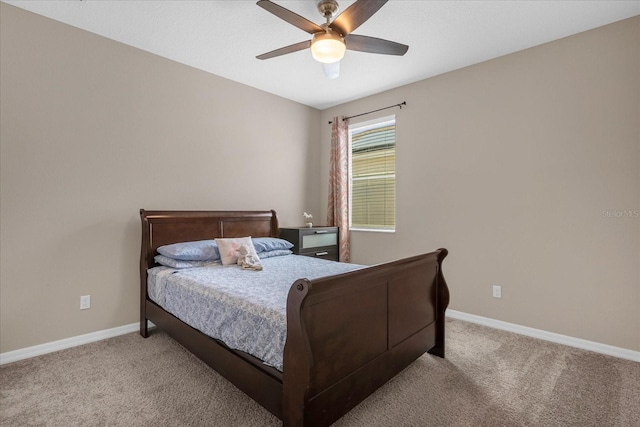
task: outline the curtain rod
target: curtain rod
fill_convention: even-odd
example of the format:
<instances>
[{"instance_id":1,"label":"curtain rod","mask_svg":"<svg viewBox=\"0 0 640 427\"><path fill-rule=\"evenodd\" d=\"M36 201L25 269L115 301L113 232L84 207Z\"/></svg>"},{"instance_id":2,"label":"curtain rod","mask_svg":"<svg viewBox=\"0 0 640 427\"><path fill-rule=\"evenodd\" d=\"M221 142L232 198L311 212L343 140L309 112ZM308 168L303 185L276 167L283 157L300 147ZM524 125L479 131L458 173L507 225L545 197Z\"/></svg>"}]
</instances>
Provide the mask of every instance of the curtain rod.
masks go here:
<instances>
[{"instance_id":1,"label":"curtain rod","mask_svg":"<svg viewBox=\"0 0 640 427\"><path fill-rule=\"evenodd\" d=\"M369 114L387 109L398 107L401 109L404 104L406 107L406 100L401 103L389 106L363 113L347 117L344 118L343 121L353 118ZM327 123L331 124L334 122L330 121Z\"/></svg>"}]
</instances>

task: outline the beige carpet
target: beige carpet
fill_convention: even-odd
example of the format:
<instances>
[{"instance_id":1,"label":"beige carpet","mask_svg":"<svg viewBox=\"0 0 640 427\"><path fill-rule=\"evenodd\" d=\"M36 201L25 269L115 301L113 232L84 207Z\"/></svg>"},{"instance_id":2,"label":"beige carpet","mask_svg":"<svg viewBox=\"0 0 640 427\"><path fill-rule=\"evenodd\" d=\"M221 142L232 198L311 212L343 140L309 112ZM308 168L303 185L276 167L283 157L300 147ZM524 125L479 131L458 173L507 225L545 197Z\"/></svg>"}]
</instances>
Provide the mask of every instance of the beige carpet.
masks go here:
<instances>
[{"instance_id":1,"label":"beige carpet","mask_svg":"<svg viewBox=\"0 0 640 427\"><path fill-rule=\"evenodd\" d=\"M533 339L448 318L448 337L447 360L425 355L336 423L335 427L364 426L640 426L640 364ZM279 421L164 334L158 331L146 340L135 333L6 365L0 368L0 426L279 426Z\"/></svg>"}]
</instances>

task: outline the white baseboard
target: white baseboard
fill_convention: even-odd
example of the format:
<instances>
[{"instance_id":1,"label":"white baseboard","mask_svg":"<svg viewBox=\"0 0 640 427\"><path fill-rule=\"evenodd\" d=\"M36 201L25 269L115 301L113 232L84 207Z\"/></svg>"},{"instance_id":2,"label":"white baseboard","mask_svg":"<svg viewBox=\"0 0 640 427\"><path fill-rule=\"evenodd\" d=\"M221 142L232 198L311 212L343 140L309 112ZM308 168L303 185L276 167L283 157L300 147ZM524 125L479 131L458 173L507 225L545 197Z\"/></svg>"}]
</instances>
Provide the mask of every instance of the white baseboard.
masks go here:
<instances>
[{"instance_id":1,"label":"white baseboard","mask_svg":"<svg viewBox=\"0 0 640 427\"><path fill-rule=\"evenodd\" d=\"M539 339L612 356L633 361L640 362L640 352L622 348L599 343L563 335L506 322L462 312L448 309L446 312L446 316L490 327L496 329L503 330Z\"/></svg>"},{"instance_id":2,"label":"white baseboard","mask_svg":"<svg viewBox=\"0 0 640 427\"><path fill-rule=\"evenodd\" d=\"M43 344L4 353L0 353L0 365L1 365L65 349L130 333L139 330L140 322L130 324L106 330L86 334Z\"/></svg>"},{"instance_id":3,"label":"white baseboard","mask_svg":"<svg viewBox=\"0 0 640 427\"><path fill-rule=\"evenodd\" d=\"M484 317L448 309L445 314L450 318L458 319L486 326L552 342L595 352L633 361L640 362L640 352L576 338L532 328ZM3 353L0 353L0 366L9 363L61 350L133 332L139 331L139 322L131 324L61 340ZM154 327L153 323L149 322L149 327Z\"/></svg>"}]
</instances>

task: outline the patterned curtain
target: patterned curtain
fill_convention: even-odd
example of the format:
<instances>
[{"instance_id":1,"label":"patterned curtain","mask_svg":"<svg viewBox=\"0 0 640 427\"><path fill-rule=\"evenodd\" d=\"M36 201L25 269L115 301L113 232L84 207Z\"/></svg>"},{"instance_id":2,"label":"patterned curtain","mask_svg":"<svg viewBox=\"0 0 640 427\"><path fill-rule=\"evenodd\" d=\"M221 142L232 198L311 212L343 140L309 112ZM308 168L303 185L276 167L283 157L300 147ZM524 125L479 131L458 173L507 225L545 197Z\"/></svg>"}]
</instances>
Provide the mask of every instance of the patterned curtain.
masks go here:
<instances>
[{"instance_id":1,"label":"patterned curtain","mask_svg":"<svg viewBox=\"0 0 640 427\"><path fill-rule=\"evenodd\" d=\"M334 117L332 121L331 138L331 153L330 163L327 226L339 226L339 260L342 262L350 262L349 211L349 174L348 170L349 164L348 125L344 117L339 117Z\"/></svg>"}]
</instances>

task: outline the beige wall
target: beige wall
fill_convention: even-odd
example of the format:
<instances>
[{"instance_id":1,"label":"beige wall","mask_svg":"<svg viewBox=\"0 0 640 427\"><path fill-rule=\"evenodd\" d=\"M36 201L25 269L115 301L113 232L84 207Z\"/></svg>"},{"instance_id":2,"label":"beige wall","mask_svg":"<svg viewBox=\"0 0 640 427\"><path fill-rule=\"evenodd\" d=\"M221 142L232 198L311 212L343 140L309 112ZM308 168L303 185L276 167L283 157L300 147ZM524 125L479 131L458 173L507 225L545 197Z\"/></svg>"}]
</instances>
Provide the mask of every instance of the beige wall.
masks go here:
<instances>
[{"instance_id":1,"label":"beige wall","mask_svg":"<svg viewBox=\"0 0 640 427\"><path fill-rule=\"evenodd\" d=\"M407 108L383 111L377 115L397 114L397 230L395 234L356 232L352 233L352 262L373 263L443 247L451 251L444 267L451 291L451 309L633 350L640 350L640 219L636 217L606 217L606 211L640 211L640 17L631 19L322 111L322 181L327 180L330 130L326 122L334 115L351 115L406 101ZM502 285L503 299L491 298L493 285ZM320 188L325 201L326 188Z\"/></svg>"},{"instance_id":2,"label":"beige wall","mask_svg":"<svg viewBox=\"0 0 640 427\"><path fill-rule=\"evenodd\" d=\"M276 209L284 226L302 223L302 211L319 211L319 111L144 52L1 3L0 48L1 79L0 296L0 353L132 323L138 321L139 289L138 267L140 236L138 209ZM90 293L92 309L79 311L79 298Z\"/></svg>"}]
</instances>

